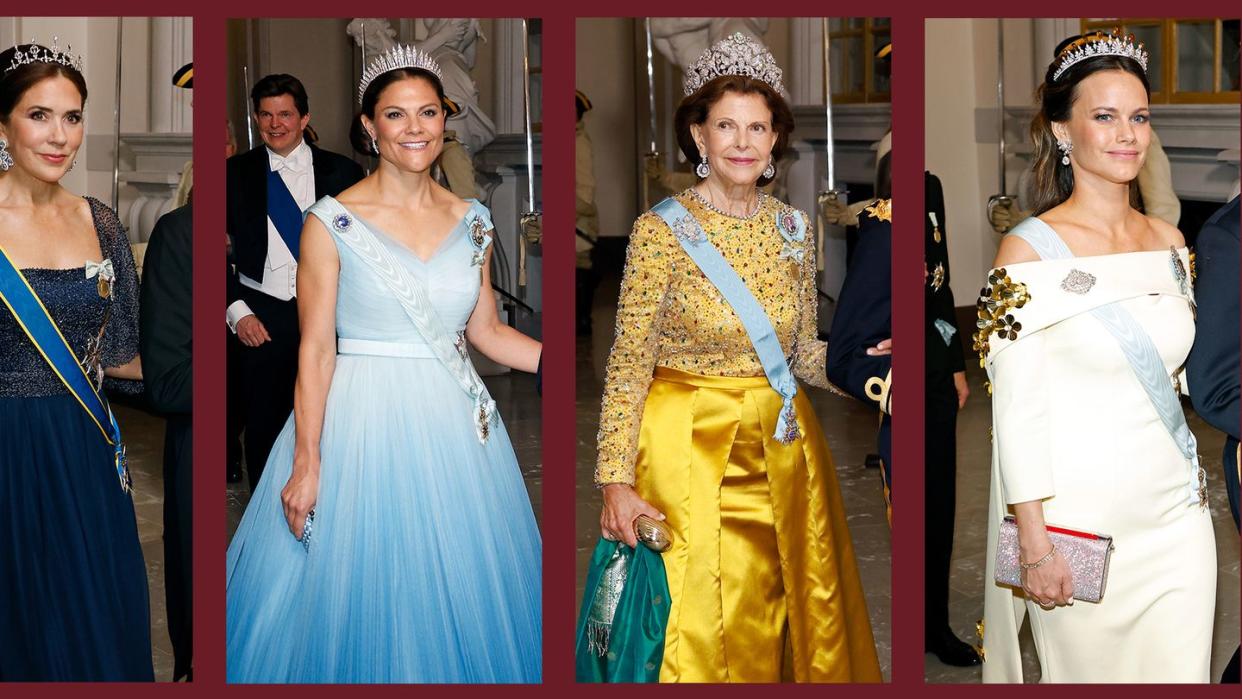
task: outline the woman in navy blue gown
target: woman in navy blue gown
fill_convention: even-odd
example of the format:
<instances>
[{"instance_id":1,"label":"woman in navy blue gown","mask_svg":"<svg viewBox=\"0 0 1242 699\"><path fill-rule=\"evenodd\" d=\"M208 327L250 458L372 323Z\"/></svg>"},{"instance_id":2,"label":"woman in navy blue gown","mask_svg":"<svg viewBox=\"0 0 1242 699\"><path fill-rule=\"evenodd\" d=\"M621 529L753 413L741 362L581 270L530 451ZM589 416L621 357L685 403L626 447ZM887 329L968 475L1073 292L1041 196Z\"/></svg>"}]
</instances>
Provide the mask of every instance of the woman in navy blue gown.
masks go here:
<instances>
[{"instance_id":1,"label":"woman in navy blue gown","mask_svg":"<svg viewBox=\"0 0 1242 699\"><path fill-rule=\"evenodd\" d=\"M137 323L137 277L127 237L115 213L99 201L71 194L58 183L74 162L84 135L83 111L87 92L78 60L54 48L23 44L0 53L0 290L0 458L0 681L149 681L153 679L147 580L118 428L102 395L104 382L134 393L141 389ZM68 359L57 363L58 350Z\"/></svg>"}]
</instances>

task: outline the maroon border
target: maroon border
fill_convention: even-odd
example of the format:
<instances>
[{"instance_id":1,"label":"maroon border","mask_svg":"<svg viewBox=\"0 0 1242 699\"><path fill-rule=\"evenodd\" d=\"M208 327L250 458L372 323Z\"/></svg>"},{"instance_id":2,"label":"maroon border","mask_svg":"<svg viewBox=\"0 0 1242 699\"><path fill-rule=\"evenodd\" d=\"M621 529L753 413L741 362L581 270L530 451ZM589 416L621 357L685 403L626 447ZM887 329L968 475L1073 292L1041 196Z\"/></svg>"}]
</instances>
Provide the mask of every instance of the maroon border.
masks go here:
<instances>
[{"instance_id":1,"label":"maroon border","mask_svg":"<svg viewBox=\"0 0 1242 699\"><path fill-rule=\"evenodd\" d=\"M544 541L544 686L366 687L366 694L396 696L424 692L465 696L546 696L566 689L596 696L640 692L737 696L774 690L751 686L609 687L572 684L573 588L576 570L573 503L575 442L572 305L572 236L556 235L571 226L573 124L568 97L574 85L574 30L576 17L628 14L739 15L754 13L755 4L728 0L671 5L649 1L577 7L549 0L514 3L478 0L468 7L476 16L538 16L544 19L544 95L543 184L545 224L545 276L544 483L542 521ZM115 0L107 9L135 16L192 15L195 19L196 98L195 103L195 261L195 512L195 683L187 686L91 685L0 685L5 696L91 694L128 697L167 693L186 696L256 696L273 692L291 696L337 696L339 686L224 687L224 574L225 520L222 493L224 401L224 176L217 125L226 118L224 100L225 18L243 16L336 16L348 7L319 0L305 0L296 7L261 6L238 0L194 0L175 6L149 0ZM896 230L893 261L893 316L896 370L902 384L894 458L899 468L893 542L893 669L891 685L840 687L781 685L781 696L818 696L843 690L853 696L944 696L991 691L982 687L923 686L922 619L922 351L921 233L912 226L923 200L923 16L996 16L997 12L1026 9L973 0L929 6L880 1L864 8L791 1L777 8L790 17L859 13L892 17L895 46L893 125L895 133L894 184L901 219L912 223ZM1048 0L1036 8L1042 16L1102 15L1122 9L1112 2ZM1220 0L1179 2L1179 14L1206 16L1238 13L1238 5ZM1123 10L1130 15L1166 16L1172 8L1167 2L1132 0ZM63 0L54 8L61 17L98 15L98 2ZM416 5L382 1L366 6L371 15L419 14ZM1180 689L1197 694L1236 695L1236 689L1217 687ZM1126 691L1154 695L1161 687L1131 687ZM1018 687L1004 692L1076 691ZM452 13L458 7L437 5L432 13Z\"/></svg>"}]
</instances>

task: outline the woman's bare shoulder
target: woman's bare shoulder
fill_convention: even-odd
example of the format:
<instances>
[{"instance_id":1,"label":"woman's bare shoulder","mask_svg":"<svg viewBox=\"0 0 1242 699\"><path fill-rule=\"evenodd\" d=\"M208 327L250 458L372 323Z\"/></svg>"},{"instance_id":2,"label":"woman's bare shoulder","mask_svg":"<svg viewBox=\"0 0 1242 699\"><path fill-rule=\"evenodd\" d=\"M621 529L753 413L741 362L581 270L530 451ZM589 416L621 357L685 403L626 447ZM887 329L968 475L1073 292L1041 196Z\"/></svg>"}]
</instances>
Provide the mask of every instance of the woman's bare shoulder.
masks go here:
<instances>
[{"instance_id":1,"label":"woman's bare shoulder","mask_svg":"<svg viewBox=\"0 0 1242 699\"><path fill-rule=\"evenodd\" d=\"M1177 247L1182 247L1186 245L1185 239L1182 233L1177 227L1162 219L1146 214L1145 218L1151 230L1160 241L1162 245Z\"/></svg>"},{"instance_id":2,"label":"woman's bare shoulder","mask_svg":"<svg viewBox=\"0 0 1242 699\"><path fill-rule=\"evenodd\" d=\"M993 265L994 269L1009 265L1037 261L1041 259L1033 247L1019 236L1010 234L1002 237Z\"/></svg>"}]
</instances>

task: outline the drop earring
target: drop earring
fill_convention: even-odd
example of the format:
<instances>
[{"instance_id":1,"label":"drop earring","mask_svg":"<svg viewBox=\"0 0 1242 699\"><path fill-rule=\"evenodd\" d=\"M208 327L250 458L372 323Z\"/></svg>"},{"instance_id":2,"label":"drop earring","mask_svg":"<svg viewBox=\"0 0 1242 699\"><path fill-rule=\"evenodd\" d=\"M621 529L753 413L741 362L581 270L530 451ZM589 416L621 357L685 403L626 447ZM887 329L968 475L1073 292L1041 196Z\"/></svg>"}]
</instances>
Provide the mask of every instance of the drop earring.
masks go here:
<instances>
[{"instance_id":1,"label":"drop earring","mask_svg":"<svg viewBox=\"0 0 1242 699\"><path fill-rule=\"evenodd\" d=\"M373 135L371 135L371 146L372 154L379 156L378 144L376 137Z\"/></svg>"},{"instance_id":2,"label":"drop earring","mask_svg":"<svg viewBox=\"0 0 1242 699\"><path fill-rule=\"evenodd\" d=\"M1073 150L1073 146L1072 142L1058 140L1057 145L1062 154L1061 160L1060 161L1062 165L1068 166L1070 163L1070 157L1069 157Z\"/></svg>"},{"instance_id":3,"label":"drop earring","mask_svg":"<svg viewBox=\"0 0 1242 699\"><path fill-rule=\"evenodd\" d=\"M763 172L763 177L769 180L773 179L776 173L774 162L770 156L769 162L767 166Z\"/></svg>"},{"instance_id":4,"label":"drop earring","mask_svg":"<svg viewBox=\"0 0 1242 699\"><path fill-rule=\"evenodd\" d=\"M705 179L710 173L710 169L707 156L700 152L701 161L695 169L696 175L701 179Z\"/></svg>"},{"instance_id":5,"label":"drop earring","mask_svg":"<svg viewBox=\"0 0 1242 699\"><path fill-rule=\"evenodd\" d=\"M7 171L13 166L14 162L11 155L7 149L7 141L3 139L0 139L0 171Z\"/></svg>"}]
</instances>

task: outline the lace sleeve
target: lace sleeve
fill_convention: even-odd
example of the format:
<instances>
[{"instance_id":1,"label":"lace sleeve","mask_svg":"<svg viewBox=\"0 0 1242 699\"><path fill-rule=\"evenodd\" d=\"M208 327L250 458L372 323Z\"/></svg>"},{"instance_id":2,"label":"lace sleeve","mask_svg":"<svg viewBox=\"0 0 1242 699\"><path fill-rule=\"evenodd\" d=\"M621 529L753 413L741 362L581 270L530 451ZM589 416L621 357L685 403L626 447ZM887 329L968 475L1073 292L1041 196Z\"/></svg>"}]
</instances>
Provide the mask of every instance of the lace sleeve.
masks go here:
<instances>
[{"instance_id":1,"label":"lace sleeve","mask_svg":"<svg viewBox=\"0 0 1242 699\"><path fill-rule=\"evenodd\" d=\"M656 363L660 316L669 287L672 249L676 243L666 224L655 214L645 214L636 221L629 243L617 310L615 338L607 363L598 437L598 457L595 475L596 484L633 483L640 417Z\"/></svg>"},{"instance_id":2,"label":"lace sleeve","mask_svg":"<svg viewBox=\"0 0 1242 699\"><path fill-rule=\"evenodd\" d=\"M110 260L115 276L112 286L112 302L102 341L101 362L104 368L122 366L139 354L139 322L138 311L139 283L132 251L126 231L113 210L96 200L89 199L104 257ZM107 391L134 394L142 393L142 382L107 377L104 384Z\"/></svg>"}]
</instances>

